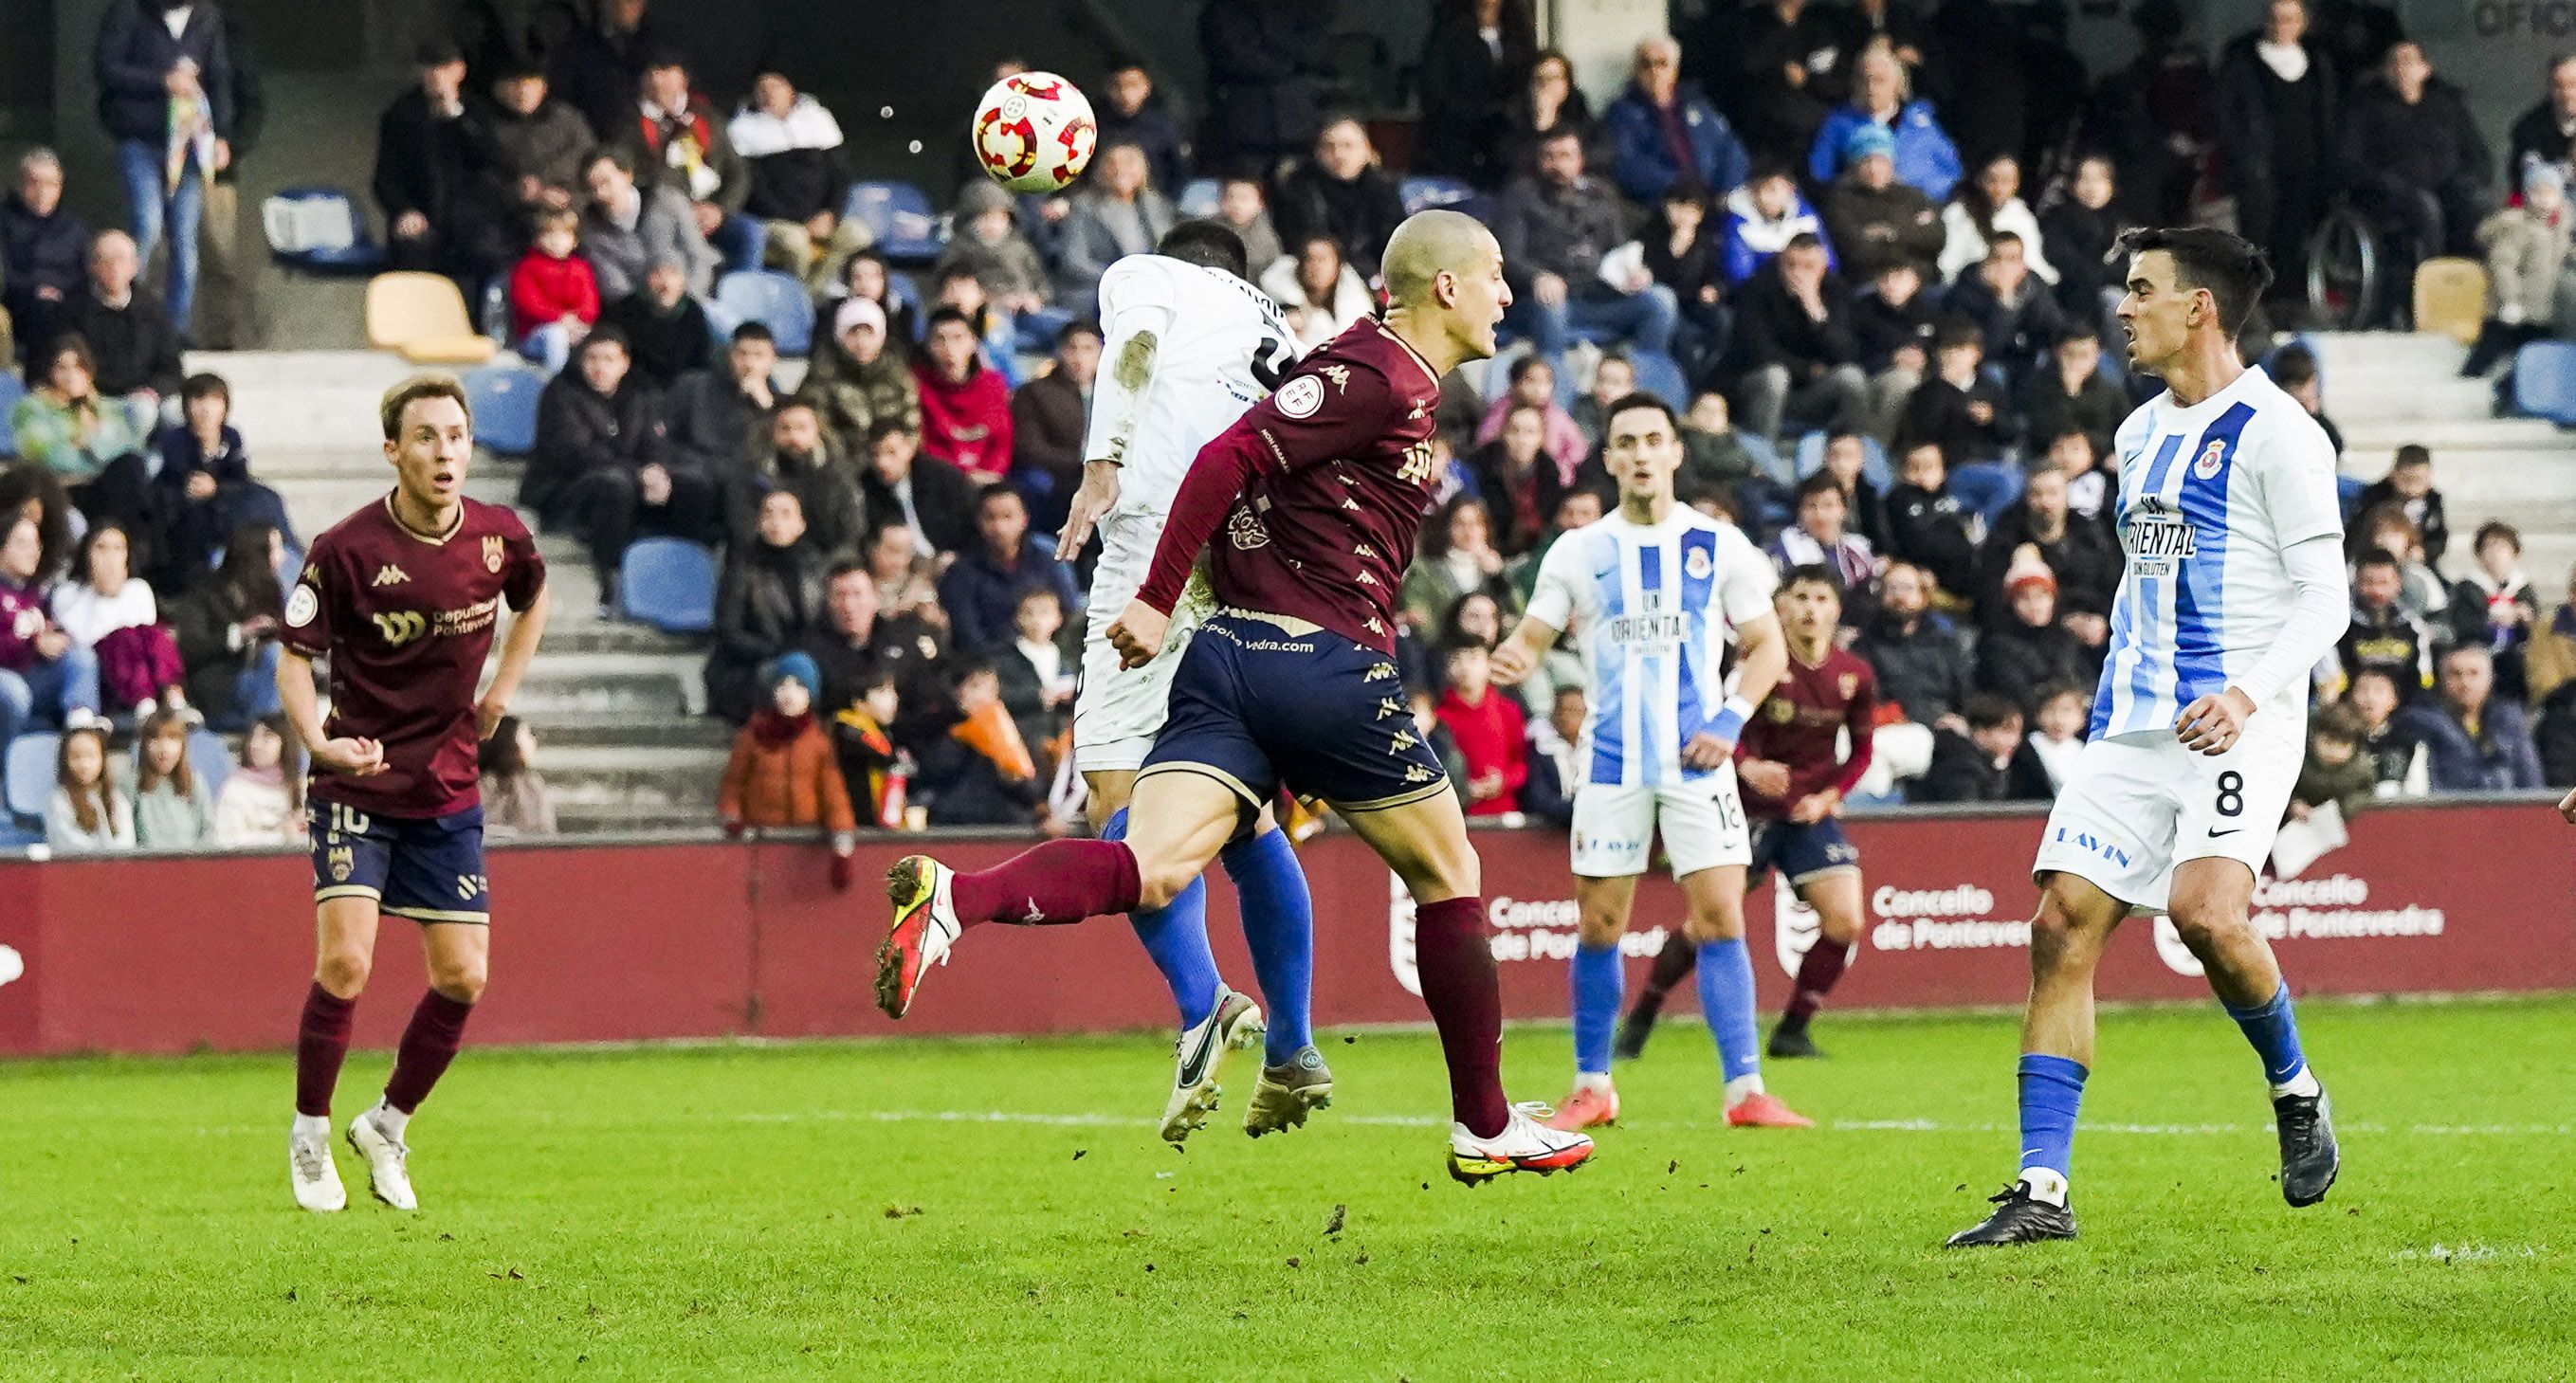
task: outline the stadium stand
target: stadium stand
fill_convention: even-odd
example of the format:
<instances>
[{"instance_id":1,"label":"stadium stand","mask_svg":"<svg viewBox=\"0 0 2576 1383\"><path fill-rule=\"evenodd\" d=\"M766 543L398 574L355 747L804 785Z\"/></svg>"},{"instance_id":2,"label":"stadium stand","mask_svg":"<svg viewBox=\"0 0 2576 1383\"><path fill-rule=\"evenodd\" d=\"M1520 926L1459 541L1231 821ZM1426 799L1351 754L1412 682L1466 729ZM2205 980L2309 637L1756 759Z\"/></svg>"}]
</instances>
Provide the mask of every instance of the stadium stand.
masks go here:
<instances>
[{"instance_id":1,"label":"stadium stand","mask_svg":"<svg viewBox=\"0 0 2576 1383\"><path fill-rule=\"evenodd\" d=\"M369 282L367 296L367 340L372 347L396 351L409 360L425 364L478 364L490 359L499 349L499 343L473 329L464 298L453 281L439 275L415 272L397 272L377 276Z\"/></svg>"}]
</instances>

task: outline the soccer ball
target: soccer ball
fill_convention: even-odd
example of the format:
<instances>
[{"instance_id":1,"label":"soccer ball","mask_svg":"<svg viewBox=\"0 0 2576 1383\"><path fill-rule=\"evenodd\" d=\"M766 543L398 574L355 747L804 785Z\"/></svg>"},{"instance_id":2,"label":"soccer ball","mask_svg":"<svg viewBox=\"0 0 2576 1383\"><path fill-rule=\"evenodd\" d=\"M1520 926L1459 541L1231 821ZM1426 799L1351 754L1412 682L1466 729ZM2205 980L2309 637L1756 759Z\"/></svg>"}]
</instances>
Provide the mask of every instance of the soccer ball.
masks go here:
<instances>
[{"instance_id":1,"label":"soccer ball","mask_svg":"<svg viewBox=\"0 0 2576 1383\"><path fill-rule=\"evenodd\" d=\"M977 158L990 176L1014 192L1039 193L1059 191L1084 173L1093 152L1098 132L1089 100L1069 80L1043 71L1011 75L993 85L980 100L971 133Z\"/></svg>"}]
</instances>

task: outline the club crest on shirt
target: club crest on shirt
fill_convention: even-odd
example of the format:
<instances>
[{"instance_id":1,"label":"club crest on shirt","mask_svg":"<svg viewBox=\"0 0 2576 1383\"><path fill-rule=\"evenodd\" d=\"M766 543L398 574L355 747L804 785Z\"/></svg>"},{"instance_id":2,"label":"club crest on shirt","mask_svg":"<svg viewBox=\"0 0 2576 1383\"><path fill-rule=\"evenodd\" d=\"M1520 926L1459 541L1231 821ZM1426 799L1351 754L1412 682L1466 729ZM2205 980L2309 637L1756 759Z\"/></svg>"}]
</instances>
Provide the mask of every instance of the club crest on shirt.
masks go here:
<instances>
[{"instance_id":1,"label":"club crest on shirt","mask_svg":"<svg viewBox=\"0 0 2576 1383\"><path fill-rule=\"evenodd\" d=\"M2192 472L2195 477L2206 480L2215 476L2220 468L2226 452L2226 445L2223 439L2211 439L2205 446L2193 464Z\"/></svg>"},{"instance_id":2,"label":"club crest on shirt","mask_svg":"<svg viewBox=\"0 0 2576 1383\"><path fill-rule=\"evenodd\" d=\"M1838 692L1841 699L1848 701L1856 695L1857 687L1857 674L1846 672L1838 676Z\"/></svg>"},{"instance_id":3,"label":"club crest on shirt","mask_svg":"<svg viewBox=\"0 0 2576 1383\"><path fill-rule=\"evenodd\" d=\"M1692 547L1684 558L1684 569L1688 578L1695 580L1705 580L1710 576L1713 569L1713 560L1709 551L1704 548Z\"/></svg>"},{"instance_id":4,"label":"club crest on shirt","mask_svg":"<svg viewBox=\"0 0 2576 1383\"><path fill-rule=\"evenodd\" d=\"M1796 716L1796 707L1784 698L1773 697L1766 700L1761 708L1763 713L1773 722L1784 725L1790 723Z\"/></svg>"},{"instance_id":5,"label":"club crest on shirt","mask_svg":"<svg viewBox=\"0 0 2576 1383\"><path fill-rule=\"evenodd\" d=\"M1304 419L1312 417L1320 408L1324 399L1323 383L1312 374L1291 380L1274 395L1272 401L1279 414L1292 419Z\"/></svg>"},{"instance_id":6,"label":"club crest on shirt","mask_svg":"<svg viewBox=\"0 0 2576 1383\"><path fill-rule=\"evenodd\" d=\"M505 539L499 534L486 534L481 540L484 562L488 572L497 574L503 566L505 551Z\"/></svg>"},{"instance_id":7,"label":"club crest on shirt","mask_svg":"<svg viewBox=\"0 0 2576 1383\"><path fill-rule=\"evenodd\" d=\"M1251 550L1266 546L1271 538L1260 518L1250 510L1237 508L1228 520L1228 537L1238 550Z\"/></svg>"}]
</instances>

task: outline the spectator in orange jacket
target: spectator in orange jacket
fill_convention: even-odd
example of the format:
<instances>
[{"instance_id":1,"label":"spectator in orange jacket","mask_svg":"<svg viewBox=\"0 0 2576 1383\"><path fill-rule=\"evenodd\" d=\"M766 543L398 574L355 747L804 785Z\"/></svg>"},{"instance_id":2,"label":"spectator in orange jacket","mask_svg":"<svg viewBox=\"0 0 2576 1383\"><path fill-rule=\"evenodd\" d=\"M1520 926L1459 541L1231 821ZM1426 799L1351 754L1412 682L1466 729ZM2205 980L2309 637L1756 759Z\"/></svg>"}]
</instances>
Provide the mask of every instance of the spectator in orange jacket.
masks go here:
<instances>
[{"instance_id":1,"label":"spectator in orange jacket","mask_svg":"<svg viewBox=\"0 0 2576 1383\"><path fill-rule=\"evenodd\" d=\"M602 310L598 286L592 266L577 254L579 217L567 208L538 213L534 243L514 268L509 284L514 342L522 354L540 363L549 376L559 373Z\"/></svg>"},{"instance_id":2,"label":"spectator in orange jacket","mask_svg":"<svg viewBox=\"0 0 2576 1383\"><path fill-rule=\"evenodd\" d=\"M978 340L968 315L953 307L941 307L930 316L925 358L913 366L920 396L922 450L959 467L980 483L998 482L1008 474L1015 440L1008 385L999 372L984 365L978 356Z\"/></svg>"},{"instance_id":3,"label":"spectator in orange jacket","mask_svg":"<svg viewBox=\"0 0 2576 1383\"><path fill-rule=\"evenodd\" d=\"M830 879L837 890L851 886L856 822L831 740L811 712L821 679L813 659L802 653L788 653L771 662L764 676L771 686L771 706L757 712L737 737L719 789L718 811L726 833L737 835L747 828L821 828L826 832L833 855Z\"/></svg>"}]
</instances>

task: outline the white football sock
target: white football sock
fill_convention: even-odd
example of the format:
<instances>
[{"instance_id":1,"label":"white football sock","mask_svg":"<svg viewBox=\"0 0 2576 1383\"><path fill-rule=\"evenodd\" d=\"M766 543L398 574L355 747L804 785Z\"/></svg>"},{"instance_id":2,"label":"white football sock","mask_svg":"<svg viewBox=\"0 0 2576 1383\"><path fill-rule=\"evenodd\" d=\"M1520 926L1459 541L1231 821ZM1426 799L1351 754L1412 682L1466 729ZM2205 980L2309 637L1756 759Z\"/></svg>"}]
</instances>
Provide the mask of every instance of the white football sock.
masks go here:
<instances>
[{"instance_id":1,"label":"white football sock","mask_svg":"<svg viewBox=\"0 0 2576 1383\"><path fill-rule=\"evenodd\" d=\"M2046 1168L2024 1168L2019 1175L2019 1182L2028 1189L2032 1198L2061 1208L2067 1203L2069 1179L2062 1173Z\"/></svg>"},{"instance_id":2,"label":"white football sock","mask_svg":"<svg viewBox=\"0 0 2576 1383\"><path fill-rule=\"evenodd\" d=\"M397 1142L403 1141L410 1115L398 1110L381 1100L368 1112L368 1116L384 1134Z\"/></svg>"},{"instance_id":3,"label":"white football sock","mask_svg":"<svg viewBox=\"0 0 2576 1383\"><path fill-rule=\"evenodd\" d=\"M1757 1072L1728 1080L1724 1087L1725 1108L1732 1109L1751 1096L1766 1093L1762 1076Z\"/></svg>"},{"instance_id":4,"label":"white football sock","mask_svg":"<svg viewBox=\"0 0 2576 1383\"><path fill-rule=\"evenodd\" d=\"M1612 1076L1608 1073L1578 1072L1576 1087L1578 1091L1588 1090L1604 1094L1610 1093L1613 1089Z\"/></svg>"},{"instance_id":5,"label":"white football sock","mask_svg":"<svg viewBox=\"0 0 2576 1383\"><path fill-rule=\"evenodd\" d=\"M2313 1099L2322 1093L2322 1087L2308 1066L2304 1064L2285 1082L2271 1083L2269 1089L2272 1097L2294 1096Z\"/></svg>"},{"instance_id":6,"label":"white football sock","mask_svg":"<svg viewBox=\"0 0 2576 1383\"><path fill-rule=\"evenodd\" d=\"M296 1138L314 1137L328 1140L331 1122L327 1116L311 1116L298 1113L294 1118L291 1133Z\"/></svg>"}]
</instances>

